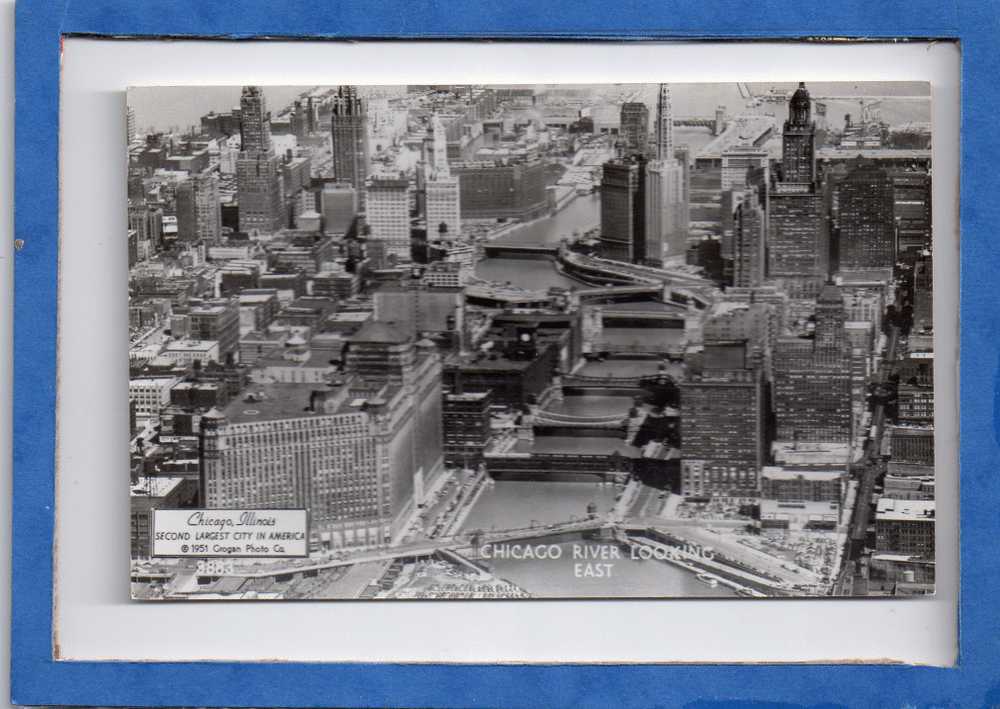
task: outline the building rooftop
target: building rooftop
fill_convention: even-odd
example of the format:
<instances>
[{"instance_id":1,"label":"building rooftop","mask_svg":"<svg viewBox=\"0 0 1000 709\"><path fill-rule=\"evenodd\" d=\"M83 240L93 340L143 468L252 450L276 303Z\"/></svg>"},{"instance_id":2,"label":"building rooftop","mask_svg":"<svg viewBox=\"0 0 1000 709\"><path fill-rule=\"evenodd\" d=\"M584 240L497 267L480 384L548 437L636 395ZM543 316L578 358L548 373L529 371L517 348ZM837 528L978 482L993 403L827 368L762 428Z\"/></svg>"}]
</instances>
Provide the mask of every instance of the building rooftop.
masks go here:
<instances>
[{"instance_id":1,"label":"building rooftop","mask_svg":"<svg viewBox=\"0 0 1000 709\"><path fill-rule=\"evenodd\" d=\"M445 369L452 369L459 368L464 370L513 371L522 371L528 368L533 364L534 360L515 360L498 353L492 353L488 355L472 356L451 355L445 362Z\"/></svg>"},{"instance_id":2,"label":"building rooftop","mask_svg":"<svg viewBox=\"0 0 1000 709\"><path fill-rule=\"evenodd\" d=\"M185 381L177 384L172 388L175 390L181 391L192 390L216 390L220 389L220 384L216 382L202 381Z\"/></svg>"},{"instance_id":3,"label":"building rooftop","mask_svg":"<svg viewBox=\"0 0 1000 709\"><path fill-rule=\"evenodd\" d=\"M279 349L258 359L255 365L257 369L268 367L327 369L335 366L331 363L332 355L337 354L336 360L341 358L336 349L328 347L314 349L310 348L305 358L301 360L285 359L285 351Z\"/></svg>"},{"instance_id":4,"label":"building rooftop","mask_svg":"<svg viewBox=\"0 0 1000 709\"><path fill-rule=\"evenodd\" d=\"M221 412L230 423L263 422L284 419L304 418L314 416L308 409L312 393L321 390L329 395L345 395L345 405L350 398L344 390L345 384L338 386L325 386L312 383L265 383L251 385L236 398L229 402ZM337 411L338 414L346 406L342 405Z\"/></svg>"},{"instance_id":5,"label":"building rooftop","mask_svg":"<svg viewBox=\"0 0 1000 709\"><path fill-rule=\"evenodd\" d=\"M772 445L772 452L776 463L791 467L798 466L818 466L822 465L845 466L849 458L851 446L847 443L786 441L775 441Z\"/></svg>"},{"instance_id":6,"label":"building rooftop","mask_svg":"<svg viewBox=\"0 0 1000 709\"><path fill-rule=\"evenodd\" d=\"M760 513L762 518L770 515L793 512L800 514L806 513L811 514L837 514L839 509L839 503L835 501L782 501L763 498L760 502Z\"/></svg>"},{"instance_id":7,"label":"building rooftop","mask_svg":"<svg viewBox=\"0 0 1000 709\"><path fill-rule=\"evenodd\" d=\"M842 478L842 472L837 470L821 470L797 468L787 468L780 466L766 466L762 468L761 475L770 479L777 480L794 480L800 477L814 481L833 481Z\"/></svg>"},{"instance_id":8,"label":"building rooftop","mask_svg":"<svg viewBox=\"0 0 1000 709\"><path fill-rule=\"evenodd\" d=\"M935 518L935 502L931 500L902 500L883 497L877 502L876 521L928 521L933 522Z\"/></svg>"},{"instance_id":9,"label":"building rooftop","mask_svg":"<svg viewBox=\"0 0 1000 709\"><path fill-rule=\"evenodd\" d=\"M157 477L144 477L135 485L130 488L130 494L134 497L153 497L162 498L166 496L186 479L180 476L159 476Z\"/></svg>"},{"instance_id":10,"label":"building rooftop","mask_svg":"<svg viewBox=\"0 0 1000 709\"><path fill-rule=\"evenodd\" d=\"M710 313L711 316L720 316L729 314L737 311L749 309L749 303L744 302L724 301L717 301L712 306Z\"/></svg>"},{"instance_id":11,"label":"building rooftop","mask_svg":"<svg viewBox=\"0 0 1000 709\"><path fill-rule=\"evenodd\" d=\"M187 339L185 340L176 340L171 342L166 345L166 351L179 352L187 351L198 352L207 351L218 346L218 342L214 340L201 340Z\"/></svg>"},{"instance_id":12,"label":"building rooftop","mask_svg":"<svg viewBox=\"0 0 1000 709\"><path fill-rule=\"evenodd\" d=\"M490 394L489 392L474 392L470 393L454 394L455 393L446 394L446 398L451 401L462 402L475 402L482 401L487 398Z\"/></svg>"},{"instance_id":13,"label":"building rooftop","mask_svg":"<svg viewBox=\"0 0 1000 709\"><path fill-rule=\"evenodd\" d=\"M911 562L925 564L933 564L934 561L916 555L882 552L874 552L871 557L871 561Z\"/></svg>"},{"instance_id":14,"label":"building rooftop","mask_svg":"<svg viewBox=\"0 0 1000 709\"><path fill-rule=\"evenodd\" d=\"M340 311L329 316L328 321L334 322L363 323L372 317L373 313L370 311Z\"/></svg>"},{"instance_id":15,"label":"building rooftop","mask_svg":"<svg viewBox=\"0 0 1000 709\"><path fill-rule=\"evenodd\" d=\"M411 338L406 329L400 326L394 321L376 321L367 322L355 335L351 336L350 341L356 343L373 343L400 344L408 342Z\"/></svg>"},{"instance_id":16,"label":"building rooftop","mask_svg":"<svg viewBox=\"0 0 1000 709\"><path fill-rule=\"evenodd\" d=\"M264 332L258 331L251 331L244 335L240 340L247 342L284 342L289 336L287 331L268 331Z\"/></svg>"},{"instance_id":17,"label":"building rooftop","mask_svg":"<svg viewBox=\"0 0 1000 709\"><path fill-rule=\"evenodd\" d=\"M933 424L922 424L900 423L886 425L886 430L894 435L909 435L913 436L920 435L929 435L933 436L934 432L934 428Z\"/></svg>"},{"instance_id":18,"label":"building rooftop","mask_svg":"<svg viewBox=\"0 0 1000 709\"><path fill-rule=\"evenodd\" d=\"M238 297L241 305L251 305L268 302L276 299L276 291L267 294L259 293L240 293Z\"/></svg>"},{"instance_id":19,"label":"building rooftop","mask_svg":"<svg viewBox=\"0 0 1000 709\"><path fill-rule=\"evenodd\" d=\"M867 159L878 159L882 160L889 159L923 161L930 161L932 152L928 149L868 148L870 149L850 148L845 149L834 147L821 147L816 150L818 160L853 160L859 157Z\"/></svg>"}]
</instances>

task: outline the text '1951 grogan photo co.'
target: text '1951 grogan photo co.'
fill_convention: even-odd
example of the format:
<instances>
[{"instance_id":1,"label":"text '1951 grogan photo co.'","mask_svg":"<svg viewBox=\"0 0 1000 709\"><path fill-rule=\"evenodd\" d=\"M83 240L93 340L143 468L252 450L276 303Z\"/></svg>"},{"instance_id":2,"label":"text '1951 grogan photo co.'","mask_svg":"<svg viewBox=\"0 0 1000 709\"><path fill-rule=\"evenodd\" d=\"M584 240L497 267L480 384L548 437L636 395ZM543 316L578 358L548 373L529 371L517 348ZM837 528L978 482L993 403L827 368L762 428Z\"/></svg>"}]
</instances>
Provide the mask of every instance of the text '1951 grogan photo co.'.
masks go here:
<instances>
[{"instance_id":1,"label":"text '1951 grogan photo co.'","mask_svg":"<svg viewBox=\"0 0 1000 709\"><path fill-rule=\"evenodd\" d=\"M916 82L803 82L773 84L178 86L131 88L127 97L131 588L136 600L446 599L905 596L935 592L934 374L930 85Z\"/></svg>"}]
</instances>

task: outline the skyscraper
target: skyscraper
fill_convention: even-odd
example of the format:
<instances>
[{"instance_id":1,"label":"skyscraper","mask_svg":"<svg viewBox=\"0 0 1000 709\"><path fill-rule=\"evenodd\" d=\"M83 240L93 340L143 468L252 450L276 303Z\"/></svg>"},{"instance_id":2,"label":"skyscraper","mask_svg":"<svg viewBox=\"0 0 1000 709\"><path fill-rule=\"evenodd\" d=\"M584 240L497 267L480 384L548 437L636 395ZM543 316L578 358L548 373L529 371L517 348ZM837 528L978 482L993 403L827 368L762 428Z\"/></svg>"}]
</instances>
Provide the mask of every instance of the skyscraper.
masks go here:
<instances>
[{"instance_id":1,"label":"skyscraper","mask_svg":"<svg viewBox=\"0 0 1000 709\"><path fill-rule=\"evenodd\" d=\"M776 342L773 364L775 374L774 403L778 439L785 441L818 441L847 444L850 439L852 425L850 351L844 326L845 318L843 298L839 287L829 283L824 285L817 299L816 322L813 340L784 336Z\"/></svg>"},{"instance_id":2,"label":"skyscraper","mask_svg":"<svg viewBox=\"0 0 1000 709\"><path fill-rule=\"evenodd\" d=\"M669 86L660 83L657 110L655 138L655 159L646 166L644 217L645 249L643 261L650 265L660 266L665 258L685 254L688 226L686 202L687 188L687 171L684 165L676 159L673 137L673 122Z\"/></svg>"},{"instance_id":3,"label":"skyscraper","mask_svg":"<svg viewBox=\"0 0 1000 709\"><path fill-rule=\"evenodd\" d=\"M894 185L889 175L874 162L859 162L839 184L838 214L839 238L839 269L846 270L892 267L895 261Z\"/></svg>"},{"instance_id":4,"label":"skyscraper","mask_svg":"<svg viewBox=\"0 0 1000 709\"><path fill-rule=\"evenodd\" d=\"M160 207L143 202L130 200L128 207L128 228L136 232L140 259L144 259L160 250L163 245L163 212Z\"/></svg>"},{"instance_id":5,"label":"skyscraper","mask_svg":"<svg viewBox=\"0 0 1000 709\"><path fill-rule=\"evenodd\" d=\"M321 206L325 233L345 235L349 232L357 214L357 204L358 198L357 191L349 184L327 183L323 185L321 196Z\"/></svg>"},{"instance_id":6,"label":"skyscraper","mask_svg":"<svg viewBox=\"0 0 1000 709\"><path fill-rule=\"evenodd\" d=\"M339 182L349 183L359 192L359 206L363 209L365 203L364 186L370 171L367 106L365 101L358 96L356 86L342 85L338 89L332 104L331 125L333 177Z\"/></svg>"},{"instance_id":7,"label":"skyscraper","mask_svg":"<svg viewBox=\"0 0 1000 709\"><path fill-rule=\"evenodd\" d=\"M688 496L717 496L739 498L757 497L760 471L763 465L766 446L764 419L764 392L762 372L759 368L706 369L692 375L681 384L681 494Z\"/></svg>"},{"instance_id":8,"label":"skyscraper","mask_svg":"<svg viewBox=\"0 0 1000 709\"><path fill-rule=\"evenodd\" d=\"M384 255L395 255L398 259L409 260L411 256L410 223L410 182L404 177L374 176L368 179L366 189L367 195L366 222L370 230L369 239L384 250Z\"/></svg>"},{"instance_id":9,"label":"skyscraper","mask_svg":"<svg viewBox=\"0 0 1000 709\"><path fill-rule=\"evenodd\" d=\"M449 238L459 237L461 230L460 211L461 207L459 182L457 176L452 176L447 160L447 141L444 127L439 116L435 114L432 119L433 129L433 164L425 184L426 206L426 222L428 239L435 239L441 232L442 224Z\"/></svg>"},{"instance_id":10,"label":"skyscraper","mask_svg":"<svg viewBox=\"0 0 1000 709\"><path fill-rule=\"evenodd\" d=\"M829 272L829 248L828 229L822 196L817 190L815 168L815 126L810 117L810 96L802 83L790 101L788 118L784 125L781 171L769 194L767 276L784 284L793 297L815 297Z\"/></svg>"},{"instance_id":11,"label":"skyscraper","mask_svg":"<svg viewBox=\"0 0 1000 709\"><path fill-rule=\"evenodd\" d=\"M914 268L912 299L913 305L913 332L922 332L933 329L933 265L932 256L928 251L917 258Z\"/></svg>"},{"instance_id":12,"label":"skyscraper","mask_svg":"<svg viewBox=\"0 0 1000 709\"><path fill-rule=\"evenodd\" d=\"M765 274L765 258L766 218L764 201L761 194L762 187L753 186L735 211L733 226L733 286L744 288L755 288L763 285Z\"/></svg>"},{"instance_id":13,"label":"skyscraper","mask_svg":"<svg viewBox=\"0 0 1000 709\"><path fill-rule=\"evenodd\" d=\"M673 125L671 95L669 85L660 83L658 91L656 126L656 159L661 160L672 160L675 156L675 151L673 137Z\"/></svg>"},{"instance_id":14,"label":"skyscraper","mask_svg":"<svg viewBox=\"0 0 1000 709\"><path fill-rule=\"evenodd\" d=\"M176 209L178 224L177 238L182 241L204 241L212 245L221 239L221 209L217 179L213 174L201 173L193 175L178 186L176 193Z\"/></svg>"},{"instance_id":15,"label":"skyscraper","mask_svg":"<svg viewBox=\"0 0 1000 709\"><path fill-rule=\"evenodd\" d=\"M645 207L646 191L646 160L638 155L631 158L610 161L604 164L601 188L601 230L599 239L602 255L606 258L627 262L640 263L645 261L647 256L646 235L646 211Z\"/></svg>"},{"instance_id":16,"label":"skyscraper","mask_svg":"<svg viewBox=\"0 0 1000 709\"><path fill-rule=\"evenodd\" d=\"M127 106L126 113L126 131L128 144L131 144L135 139L137 130L134 109L132 106Z\"/></svg>"},{"instance_id":17,"label":"skyscraper","mask_svg":"<svg viewBox=\"0 0 1000 709\"><path fill-rule=\"evenodd\" d=\"M782 182L807 184L815 182L815 124L811 119L811 99L803 81L790 99L789 110L789 118L784 122L782 142Z\"/></svg>"},{"instance_id":18,"label":"skyscraper","mask_svg":"<svg viewBox=\"0 0 1000 709\"><path fill-rule=\"evenodd\" d=\"M768 169L769 159L767 151L761 148L750 145L740 145L724 150L721 157L722 163L722 191L735 190L741 190L748 185L748 174L753 169Z\"/></svg>"},{"instance_id":19,"label":"skyscraper","mask_svg":"<svg viewBox=\"0 0 1000 709\"><path fill-rule=\"evenodd\" d=\"M637 154L646 154L648 149L649 127L649 112L645 103L637 102L627 102L622 105L620 115L620 135L625 156Z\"/></svg>"},{"instance_id":20,"label":"skyscraper","mask_svg":"<svg viewBox=\"0 0 1000 709\"><path fill-rule=\"evenodd\" d=\"M254 86L244 86L241 94L240 115L241 149L245 151L266 152L272 149L270 123L270 116L266 106L266 100L260 87Z\"/></svg>"},{"instance_id":21,"label":"skyscraper","mask_svg":"<svg viewBox=\"0 0 1000 709\"><path fill-rule=\"evenodd\" d=\"M279 158L275 155L271 140L270 120L262 90L255 86L247 86L242 89L240 120L242 145L236 164L239 228L243 233L257 230L267 233L278 231L284 224L282 179Z\"/></svg>"}]
</instances>

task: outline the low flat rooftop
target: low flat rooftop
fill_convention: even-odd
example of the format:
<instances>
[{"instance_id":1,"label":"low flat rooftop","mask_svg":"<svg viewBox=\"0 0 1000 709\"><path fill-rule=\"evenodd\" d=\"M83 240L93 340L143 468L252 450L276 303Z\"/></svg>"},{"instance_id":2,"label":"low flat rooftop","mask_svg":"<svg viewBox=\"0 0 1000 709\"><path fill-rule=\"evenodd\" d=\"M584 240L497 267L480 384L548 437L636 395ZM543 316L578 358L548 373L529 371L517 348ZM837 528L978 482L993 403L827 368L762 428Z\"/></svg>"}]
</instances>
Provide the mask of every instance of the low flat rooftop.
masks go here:
<instances>
[{"instance_id":1,"label":"low flat rooftop","mask_svg":"<svg viewBox=\"0 0 1000 709\"><path fill-rule=\"evenodd\" d=\"M337 394L337 388L311 383L268 383L251 385L236 398L229 402L222 412L230 423L263 422L291 418L304 418L312 415L307 409L313 391L326 391L330 394ZM252 396L253 400L248 401L247 396ZM345 401L350 402L349 395Z\"/></svg>"},{"instance_id":2,"label":"low flat rooftop","mask_svg":"<svg viewBox=\"0 0 1000 709\"><path fill-rule=\"evenodd\" d=\"M445 368L459 368L464 370L497 371L521 371L527 369L535 360L513 360L503 356L499 356L494 359L489 356L485 356L481 358L452 356L445 363Z\"/></svg>"},{"instance_id":3,"label":"low flat rooftop","mask_svg":"<svg viewBox=\"0 0 1000 709\"><path fill-rule=\"evenodd\" d=\"M180 476L160 476L158 477L151 477L141 478L138 484L131 486L130 491L131 496L136 497L156 497L161 498L167 495L186 479Z\"/></svg>"},{"instance_id":4,"label":"low flat rooftop","mask_svg":"<svg viewBox=\"0 0 1000 709\"><path fill-rule=\"evenodd\" d=\"M209 350L217 346L218 342L214 340L175 340L166 345L166 351L171 351L175 352L182 351L196 351L200 352Z\"/></svg>"},{"instance_id":5,"label":"low flat rooftop","mask_svg":"<svg viewBox=\"0 0 1000 709\"><path fill-rule=\"evenodd\" d=\"M903 500L883 497L877 502L876 521L922 521L935 522L935 502L931 500Z\"/></svg>"},{"instance_id":6,"label":"low flat rooftop","mask_svg":"<svg viewBox=\"0 0 1000 709\"><path fill-rule=\"evenodd\" d=\"M788 467L807 465L823 465L846 466L850 452L850 445L845 443L809 442L776 441L772 445L772 452L776 462Z\"/></svg>"},{"instance_id":7,"label":"low flat rooftop","mask_svg":"<svg viewBox=\"0 0 1000 709\"><path fill-rule=\"evenodd\" d=\"M835 501L798 501L792 502L767 499L760 499L760 512L762 517L767 514L787 513L808 514L825 514L836 513L839 509L839 503Z\"/></svg>"},{"instance_id":8,"label":"low flat rooftop","mask_svg":"<svg viewBox=\"0 0 1000 709\"><path fill-rule=\"evenodd\" d=\"M842 478L842 472L837 470L821 470L797 468L787 468L779 466L766 466L762 468L762 477L766 477L774 480L793 480L801 478L813 481L833 481Z\"/></svg>"},{"instance_id":9,"label":"low flat rooftop","mask_svg":"<svg viewBox=\"0 0 1000 709\"><path fill-rule=\"evenodd\" d=\"M241 305L248 305L264 303L268 302L272 300L276 300L276 293L264 294L255 293L247 294L241 293L238 297Z\"/></svg>"},{"instance_id":10,"label":"low flat rooftop","mask_svg":"<svg viewBox=\"0 0 1000 709\"><path fill-rule=\"evenodd\" d=\"M310 348L307 358L303 361L297 361L285 358L285 353L280 350L261 357L257 361L255 367L259 369L267 367L324 369L331 368L331 355L339 353L329 348L320 348L314 349Z\"/></svg>"}]
</instances>

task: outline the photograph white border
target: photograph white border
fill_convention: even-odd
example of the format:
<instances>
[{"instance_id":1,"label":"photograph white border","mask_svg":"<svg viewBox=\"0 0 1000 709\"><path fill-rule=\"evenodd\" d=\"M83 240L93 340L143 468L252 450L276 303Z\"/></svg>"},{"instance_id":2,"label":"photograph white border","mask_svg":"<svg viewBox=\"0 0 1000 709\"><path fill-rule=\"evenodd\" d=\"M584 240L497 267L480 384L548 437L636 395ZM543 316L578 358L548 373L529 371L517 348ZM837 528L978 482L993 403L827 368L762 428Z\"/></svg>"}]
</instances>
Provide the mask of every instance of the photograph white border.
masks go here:
<instances>
[{"instance_id":1,"label":"photograph white border","mask_svg":"<svg viewBox=\"0 0 1000 709\"><path fill-rule=\"evenodd\" d=\"M956 661L958 576L958 270L959 50L955 43L461 42L304 42L144 41L68 38L63 45L60 124L60 265L56 541L55 645L61 660L193 661L198 660L349 662L900 662L948 666ZM499 83L783 82L796 81L928 81L932 82L935 270L937 473L937 592L934 597L901 599L500 601L135 602L128 599L127 317L126 211L125 90L129 85Z\"/></svg>"}]
</instances>

